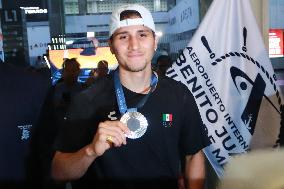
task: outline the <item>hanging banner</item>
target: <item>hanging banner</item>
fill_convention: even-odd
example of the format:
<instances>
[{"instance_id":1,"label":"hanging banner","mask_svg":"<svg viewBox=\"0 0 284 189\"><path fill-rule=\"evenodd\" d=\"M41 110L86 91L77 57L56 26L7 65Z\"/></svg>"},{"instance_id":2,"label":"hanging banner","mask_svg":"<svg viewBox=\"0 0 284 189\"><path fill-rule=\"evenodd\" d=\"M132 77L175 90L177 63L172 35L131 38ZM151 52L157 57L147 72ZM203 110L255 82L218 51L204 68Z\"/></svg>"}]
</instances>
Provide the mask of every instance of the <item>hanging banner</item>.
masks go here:
<instances>
[{"instance_id":1,"label":"hanging banner","mask_svg":"<svg viewBox=\"0 0 284 189\"><path fill-rule=\"evenodd\" d=\"M199 108L201 117L207 129L207 133L212 144L204 150L206 155L219 177L223 176L223 168L232 156L244 153L250 150L267 147L271 148L275 145L278 138L280 123L280 108L282 101L279 89L276 85L276 77L266 50L259 30L248 0L214 0L198 29L189 43L180 56L173 65L167 72L168 76L185 84L193 95Z\"/></svg>"}]
</instances>

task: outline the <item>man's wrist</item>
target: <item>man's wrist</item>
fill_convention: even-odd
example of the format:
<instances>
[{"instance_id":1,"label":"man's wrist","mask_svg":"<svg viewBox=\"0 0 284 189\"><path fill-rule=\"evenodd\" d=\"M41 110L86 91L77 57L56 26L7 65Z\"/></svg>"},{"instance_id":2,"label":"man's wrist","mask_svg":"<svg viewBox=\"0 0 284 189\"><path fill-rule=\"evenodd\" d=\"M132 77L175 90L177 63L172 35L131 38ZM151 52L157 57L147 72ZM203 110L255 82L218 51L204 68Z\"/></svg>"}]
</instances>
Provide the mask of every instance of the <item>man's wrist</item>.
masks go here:
<instances>
[{"instance_id":1,"label":"man's wrist","mask_svg":"<svg viewBox=\"0 0 284 189\"><path fill-rule=\"evenodd\" d=\"M89 145L88 145L85 150L87 156L90 157L96 157L96 154L92 147Z\"/></svg>"}]
</instances>

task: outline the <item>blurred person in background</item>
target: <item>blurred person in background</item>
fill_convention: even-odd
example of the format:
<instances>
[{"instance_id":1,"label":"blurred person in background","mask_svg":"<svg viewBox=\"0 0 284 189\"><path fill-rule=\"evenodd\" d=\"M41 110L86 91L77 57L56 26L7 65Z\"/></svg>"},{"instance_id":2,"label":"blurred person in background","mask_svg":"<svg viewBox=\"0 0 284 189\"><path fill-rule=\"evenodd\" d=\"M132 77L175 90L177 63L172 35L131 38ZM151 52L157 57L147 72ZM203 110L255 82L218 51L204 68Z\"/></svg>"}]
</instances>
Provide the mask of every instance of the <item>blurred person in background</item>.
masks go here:
<instances>
[{"instance_id":1,"label":"blurred person in background","mask_svg":"<svg viewBox=\"0 0 284 189\"><path fill-rule=\"evenodd\" d=\"M46 62L43 60L42 56L37 56L37 58L34 65L37 69L46 68L47 66Z\"/></svg>"},{"instance_id":2,"label":"blurred person in background","mask_svg":"<svg viewBox=\"0 0 284 189\"><path fill-rule=\"evenodd\" d=\"M80 69L80 65L78 61L74 58L70 58L72 59L65 59L62 66L62 82L57 83L54 87L53 96L53 102L57 116L57 118L61 120L63 119L72 99L75 94L76 96L76 94L84 89L84 84L79 82L78 79L81 70Z\"/></svg>"},{"instance_id":3,"label":"blurred person in background","mask_svg":"<svg viewBox=\"0 0 284 189\"><path fill-rule=\"evenodd\" d=\"M166 72L169 67L171 67L172 63L171 58L167 55L160 55L157 59L157 71L158 75L163 76L161 75L165 76Z\"/></svg>"},{"instance_id":4,"label":"blurred person in background","mask_svg":"<svg viewBox=\"0 0 284 189\"><path fill-rule=\"evenodd\" d=\"M106 60L103 60L99 61L97 68L98 77L105 77L108 73L109 69L108 68L108 62Z\"/></svg>"},{"instance_id":5,"label":"blurred person in background","mask_svg":"<svg viewBox=\"0 0 284 189\"><path fill-rule=\"evenodd\" d=\"M0 63L0 87L1 91L0 96L0 147L1 151L0 160L0 188L7 189L13 188L30 189L37 189L42 187L43 173L39 158L39 152L36 146L36 134L38 129L37 124L39 117L50 83L47 79L39 74L32 73L24 68L19 68L6 63Z\"/></svg>"},{"instance_id":6,"label":"blurred person in background","mask_svg":"<svg viewBox=\"0 0 284 189\"><path fill-rule=\"evenodd\" d=\"M43 106L42 112L40 116L38 124L38 128L40 128L37 133L37 149L41 149L39 152L40 160L40 164L43 168L44 172L44 184L45 188L65 188L65 183L56 183L52 180L50 175L51 163L52 158L54 154L53 145L56 137L61 125L64 120L68 109L75 95L81 92L85 88L84 84L79 82L78 79L80 71L80 65L78 61L74 58L68 59L68 58L63 61L62 67L62 81L58 83L51 87L49 91L46 99Z\"/></svg>"},{"instance_id":7,"label":"blurred person in background","mask_svg":"<svg viewBox=\"0 0 284 189\"><path fill-rule=\"evenodd\" d=\"M91 73L91 75L86 81L85 83L88 87L89 86L94 83L95 80L99 78L104 77L108 74L109 69L108 68L108 62L106 60L102 60L98 62L97 68L93 69Z\"/></svg>"}]
</instances>

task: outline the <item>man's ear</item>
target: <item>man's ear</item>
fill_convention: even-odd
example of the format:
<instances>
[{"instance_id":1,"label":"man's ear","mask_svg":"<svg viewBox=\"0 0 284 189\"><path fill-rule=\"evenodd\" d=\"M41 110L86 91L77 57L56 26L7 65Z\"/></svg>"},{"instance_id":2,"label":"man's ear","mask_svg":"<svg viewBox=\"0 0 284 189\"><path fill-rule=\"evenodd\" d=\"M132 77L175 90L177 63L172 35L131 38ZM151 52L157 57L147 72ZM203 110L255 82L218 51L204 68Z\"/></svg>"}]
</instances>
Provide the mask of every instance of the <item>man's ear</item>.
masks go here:
<instances>
[{"instance_id":1,"label":"man's ear","mask_svg":"<svg viewBox=\"0 0 284 189\"><path fill-rule=\"evenodd\" d=\"M114 54L113 45L112 47L112 42L109 38L108 42L110 49L111 53Z\"/></svg>"}]
</instances>

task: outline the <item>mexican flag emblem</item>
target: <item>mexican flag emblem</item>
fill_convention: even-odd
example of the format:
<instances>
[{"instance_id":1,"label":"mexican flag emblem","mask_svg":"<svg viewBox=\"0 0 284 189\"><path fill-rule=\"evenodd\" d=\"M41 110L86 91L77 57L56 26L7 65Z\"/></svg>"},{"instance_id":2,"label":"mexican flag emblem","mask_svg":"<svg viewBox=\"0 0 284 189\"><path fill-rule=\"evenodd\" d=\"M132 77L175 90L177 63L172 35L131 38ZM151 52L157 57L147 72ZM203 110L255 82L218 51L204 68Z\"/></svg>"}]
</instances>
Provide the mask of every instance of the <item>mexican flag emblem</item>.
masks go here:
<instances>
[{"instance_id":1,"label":"mexican flag emblem","mask_svg":"<svg viewBox=\"0 0 284 189\"><path fill-rule=\"evenodd\" d=\"M172 121L172 114L163 114L163 121Z\"/></svg>"},{"instance_id":2,"label":"mexican flag emblem","mask_svg":"<svg viewBox=\"0 0 284 189\"><path fill-rule=\"evenodd\" d=\"M164 127L171 127L172 125L172 121L173 117L172 114L163 114L162 117L162 123Z\"/></svg>"}]
</instances>

